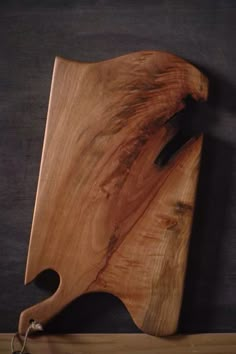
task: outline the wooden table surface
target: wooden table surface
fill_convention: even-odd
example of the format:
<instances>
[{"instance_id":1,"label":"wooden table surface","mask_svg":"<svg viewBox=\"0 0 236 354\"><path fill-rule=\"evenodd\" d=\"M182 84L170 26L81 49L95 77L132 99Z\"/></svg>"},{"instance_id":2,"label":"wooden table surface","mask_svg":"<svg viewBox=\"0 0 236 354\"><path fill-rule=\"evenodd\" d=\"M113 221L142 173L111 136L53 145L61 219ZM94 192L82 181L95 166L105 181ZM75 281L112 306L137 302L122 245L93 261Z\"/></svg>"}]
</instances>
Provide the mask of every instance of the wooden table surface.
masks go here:
<instances>
[{"instance_id":1,"label":"wooden table surface","mask_svg":"<svg viewBox=\"0 0 236 354\"><path fill-rule=\"evenodd\" d=\"M166 338L159 338L143 334L69 334L63 335L43 336L28 340L26 349L30 354L80 354L85 353L89 354L98 353L103 354L107 353L120 354L133 354L137 353L150 354L191 354L195 353L202 354L236 354L236 334L205 334L178 336ZM10 354L10 342L13 334L0 334L0 350L1 354ZM20 344L15 341L15 350L20 349Z\"/></svg>"}]
</instances>

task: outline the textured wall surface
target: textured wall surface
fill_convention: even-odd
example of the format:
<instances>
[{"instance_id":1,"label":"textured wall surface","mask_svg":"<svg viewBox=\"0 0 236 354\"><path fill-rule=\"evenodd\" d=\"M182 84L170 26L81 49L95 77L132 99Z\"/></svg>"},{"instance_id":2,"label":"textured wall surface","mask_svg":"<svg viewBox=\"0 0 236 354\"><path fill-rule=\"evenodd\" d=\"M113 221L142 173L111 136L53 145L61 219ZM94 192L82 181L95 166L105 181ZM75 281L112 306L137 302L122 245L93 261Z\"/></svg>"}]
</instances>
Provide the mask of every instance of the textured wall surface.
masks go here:
<instances>
[{"instance_id":1,"label":"textured wall surface","mask_svg":"<svg viewBox=\"0 0 236 354\"><path fill-rule=\"evenodd\" d=\"M210 78L210 93L208 103L187 110L197 128L205 131L205 139L195 216L191 241L185 291L179 327L179 332L236 332L236 239L235 235L236 219L235 213L236 199L236 50L235 42L236 24L236 1L223 0L187 1L182 0L144 1L91 1L0 1L0 235L0 332L14 331L17 327L19 313L25 308L47 297L54 291L58 280L54 274L44 274L28 287L23 286L25 265L42 147L53 64L56 55L83 61L94 61L106 59L134 51L146 49L166 50L181 56L195 64ZM48 325L48 330L60 332L133 332L138 331L125 308L119 300L108 294L90 294L75 301Z\"/></svg>"}]
</instances>

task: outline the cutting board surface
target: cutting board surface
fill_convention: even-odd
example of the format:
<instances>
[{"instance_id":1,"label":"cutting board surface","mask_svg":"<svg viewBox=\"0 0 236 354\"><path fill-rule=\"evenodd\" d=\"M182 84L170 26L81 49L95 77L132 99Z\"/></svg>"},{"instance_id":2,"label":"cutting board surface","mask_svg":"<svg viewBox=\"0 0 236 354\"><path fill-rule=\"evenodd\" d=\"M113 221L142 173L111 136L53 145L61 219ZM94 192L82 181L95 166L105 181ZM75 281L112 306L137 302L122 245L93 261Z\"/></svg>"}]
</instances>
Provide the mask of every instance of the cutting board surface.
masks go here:
<instances>
[{"instance_id":1,"label":"cutting board surface","mask_svg":"<svg viewBox=\"0 0 236 354\"><path fill-rule=\"evenodd\" d=\"M21 315L19 323L19 333L25 333L31 318L44 324L81 294L99 291L109 292L122 300L137 326L147 333L157 335L169 335L176 331L181 304L188 247L202 144L202 137L190 139L165 165L155 163L156 157L176 134L176 130L168 120L184 107L184 97L191 95L194 100L206 100L208 81L193 65L169 53L152 51L129 54L118 58L96 63L83 63L56 58L52 82L46 129L31 235L26 271L25 282L29 283L44 269L54 269L60 275L60 284L55 294L46 300L24 311Z\"/></svg>"}]
</instances>

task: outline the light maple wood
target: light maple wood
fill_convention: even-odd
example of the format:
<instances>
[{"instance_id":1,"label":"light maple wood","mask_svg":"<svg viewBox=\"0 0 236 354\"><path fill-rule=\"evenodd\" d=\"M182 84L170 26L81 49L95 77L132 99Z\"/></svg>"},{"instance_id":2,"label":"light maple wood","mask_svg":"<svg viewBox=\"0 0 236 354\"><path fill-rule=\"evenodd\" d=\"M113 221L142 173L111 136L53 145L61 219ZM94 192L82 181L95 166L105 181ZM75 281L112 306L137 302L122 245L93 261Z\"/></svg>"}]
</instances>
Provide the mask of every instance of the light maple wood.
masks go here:
<instances>
[{"instance_id":1,"label":"light maple wood","mask_svg":"<svg viewBox=\"0 0 236 354\"><path fill-rule=\"evenodd\" d=\"M114 294L123 301L137 326L147 333L157 335L169 335L176 331L181 303L188 246L202 143L202 137L190 139L177 155L165 166L154 164L157 155L176 133L169 120L177 112L184 108L184 97L191 95L194 100L205 100L207 96L207 80L200 71L185 61L171 54L153 51L135 53L98 63L82 63L56 58L54 69L40 173L26 271L25 282L29 283L44 269L53 269L60 275L60 285L52 297L24 311L20 316L19 331L24 334L31 318L44 324L69 303L83 293L102 291Z\"/></svg>"},{"instance_id":2,"label":"light maple wood","mask_svg":"<svg viewBox=\"0 0 236 354\"><path fill-rule=\"evenodd\" d=\"M136 353L149 354L156 353L167 354L191 354L195 353L204 354L236 354L236 334L205 334L177 336L166 338L160 338L142 334L80 334L74 335L68 334L66 335L42 336L35 338L30 338L27 342L27 352L34 354L68 354L97 353L132 354ZM0 350L1 354L10 354L10 342L13 334L0 334ZM15 349L21 349L21 342L15 340Z\"/></svg>"}]
</instances>

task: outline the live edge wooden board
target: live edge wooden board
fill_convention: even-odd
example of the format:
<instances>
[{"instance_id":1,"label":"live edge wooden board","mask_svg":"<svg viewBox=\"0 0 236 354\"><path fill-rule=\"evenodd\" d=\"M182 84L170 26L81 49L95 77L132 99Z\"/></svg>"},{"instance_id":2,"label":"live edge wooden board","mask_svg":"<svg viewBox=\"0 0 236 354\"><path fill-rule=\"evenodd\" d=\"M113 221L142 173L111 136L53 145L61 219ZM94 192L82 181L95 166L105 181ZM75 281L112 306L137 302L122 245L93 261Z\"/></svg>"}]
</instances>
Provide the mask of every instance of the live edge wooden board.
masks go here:
<instances>
[{"instance_id":1,"label":"live edge wooden board","mask_svg":"<svg viewBox=\"0 0 236 354\"><path fill-rule=\"evenodd\" d=\"M202 144L202 137L190 139L170 161L163 166L154 163L157 156L176 133L169 119L184 108L184 97L191 95L194 100L207 100L208 81L198 69L182 59L168 53L155 51L144 51L97 63L84 63L56 58L53 75L45 136L26 271L25 283L29 283L44 269L54 269L60 275L60 284L54 295L46 300L22 312L19 323L19 332L24 334L32 318L43 325L69 303L83 293L102 291L113 294L122 300L137 326L150 335L170 335L176 331L181 304L188 247Z\"/></svg>"}]
</instances>

